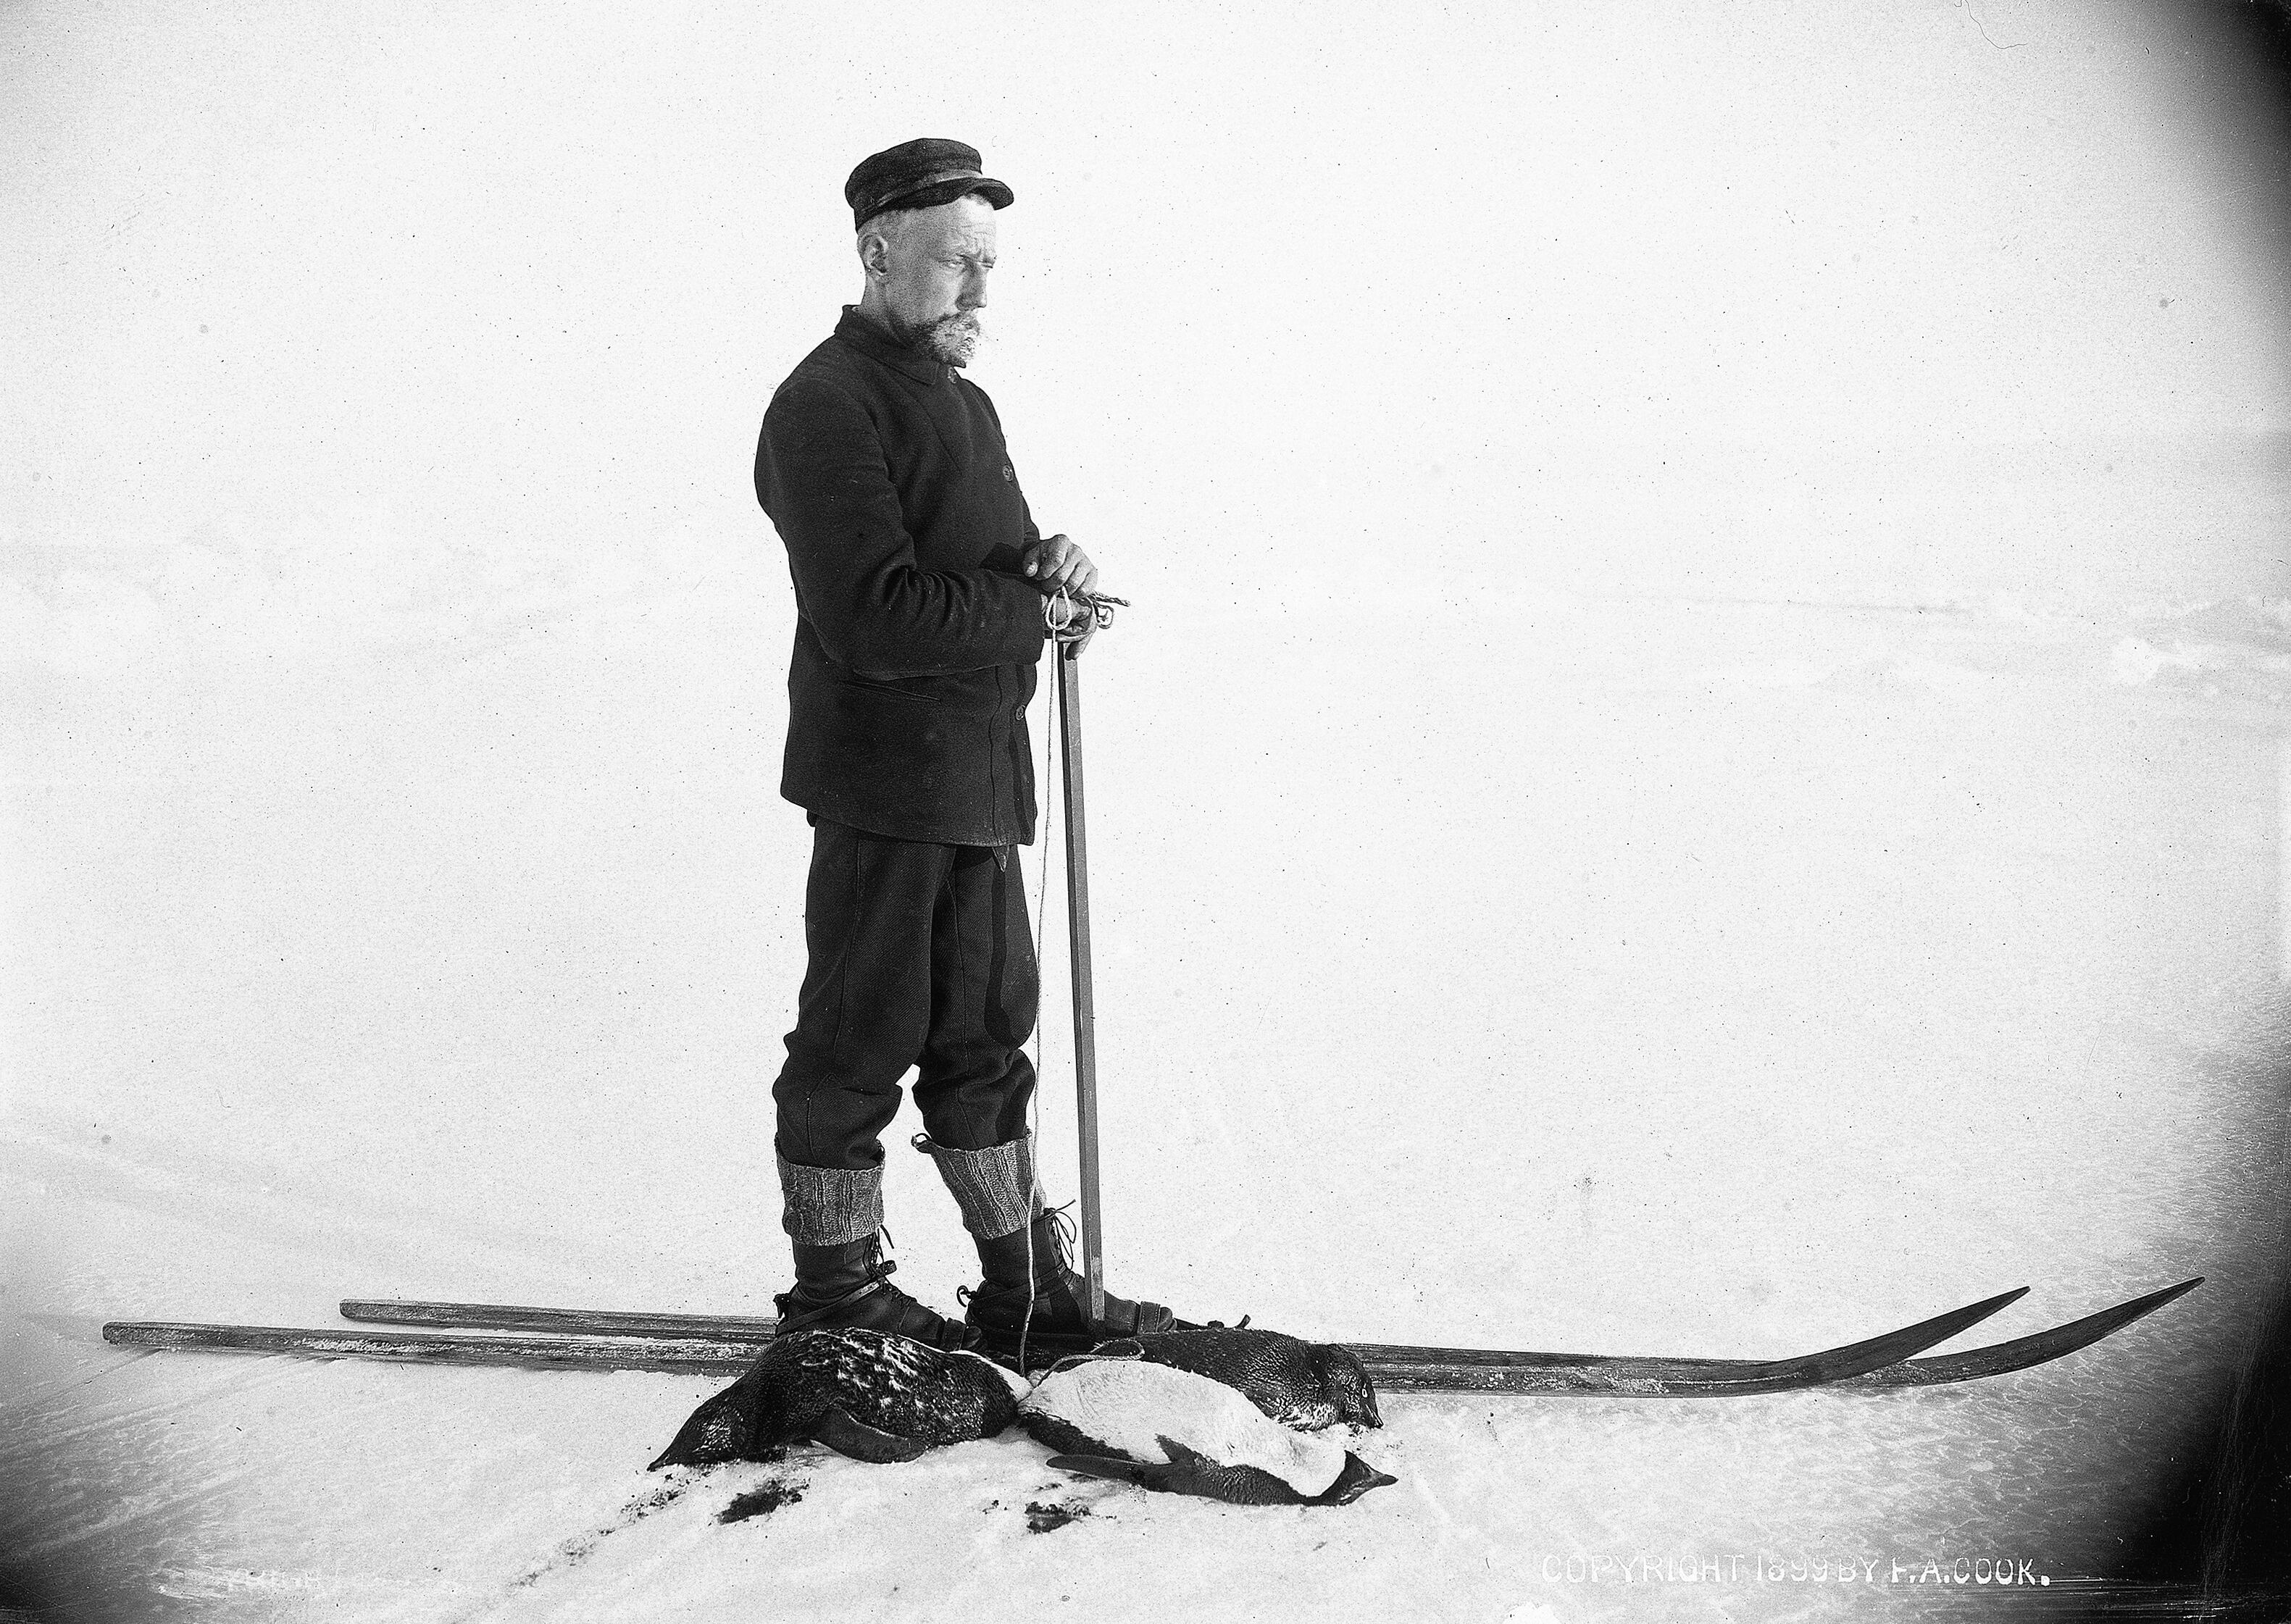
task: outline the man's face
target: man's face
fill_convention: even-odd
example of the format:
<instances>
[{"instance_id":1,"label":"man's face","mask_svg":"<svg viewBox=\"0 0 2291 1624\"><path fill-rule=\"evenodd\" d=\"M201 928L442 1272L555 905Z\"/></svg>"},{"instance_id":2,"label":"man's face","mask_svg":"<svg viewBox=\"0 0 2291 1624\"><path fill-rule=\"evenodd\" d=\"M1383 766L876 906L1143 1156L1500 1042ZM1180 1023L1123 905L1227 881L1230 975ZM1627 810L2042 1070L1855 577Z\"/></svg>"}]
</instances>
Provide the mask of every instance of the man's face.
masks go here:
<instances>
[{"instance_id":1,"label":"man's face","mask_svg":"<svg viewBox=\"0 0 2291 1624\"><path fill-rule=\"evenodd\" d=\"M987 303L986 279L995 262L995 210L984 197L974 195L893 219L880 255L882 299L897 335L952 366L965 366L976 351L981 334L977 311Z\"/></svg>"}]
</instances>

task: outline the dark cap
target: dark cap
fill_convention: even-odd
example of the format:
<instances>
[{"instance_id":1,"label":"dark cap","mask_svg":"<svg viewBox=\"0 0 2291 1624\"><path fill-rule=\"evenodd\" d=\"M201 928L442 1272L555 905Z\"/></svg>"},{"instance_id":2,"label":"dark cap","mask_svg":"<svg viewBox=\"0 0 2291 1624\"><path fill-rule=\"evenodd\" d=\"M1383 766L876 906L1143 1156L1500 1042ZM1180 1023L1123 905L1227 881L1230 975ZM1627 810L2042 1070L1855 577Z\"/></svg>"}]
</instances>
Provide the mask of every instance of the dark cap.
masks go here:
<instances>
[{"instance_id":1,"label":"dark cap","mask_svg":"<svg viewBox=\"0 0 2291 1624\"><path fill-rule=\"evenodd\" d=\"M846 200L854 210L855 229L887 208L921 209L943 204L976 191L999 211L1014 201L1010 188L981 173L981 155L971 146L948 140L920 137L869 157L852 172L845 189Z\"/></svg>"}]
</instances>

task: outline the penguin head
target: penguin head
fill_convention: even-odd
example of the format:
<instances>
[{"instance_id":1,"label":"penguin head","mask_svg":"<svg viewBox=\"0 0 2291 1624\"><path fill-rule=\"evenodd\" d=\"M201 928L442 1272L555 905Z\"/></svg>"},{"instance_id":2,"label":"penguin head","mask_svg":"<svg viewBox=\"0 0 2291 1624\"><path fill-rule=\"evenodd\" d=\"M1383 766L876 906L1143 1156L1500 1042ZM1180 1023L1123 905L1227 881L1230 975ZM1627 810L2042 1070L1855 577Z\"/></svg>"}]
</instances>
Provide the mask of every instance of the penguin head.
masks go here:
<instances>
[{"instance_id":1,"label":"penguin head","mask_svg":"<svg viewBox=\"0 0 2291 1624\"><path fill-rule=\"evenodd\" d=\"M1317 1346L1312 1352L1318 1376L1336 1408L1338 1420L1375 1429L1382 1425L1373 1383L1358 1358L1349 1350L1337 1344Z\"/></svg>"},{"instance_id":2,"label":"penguin head","mask_svg":"<svg viewBox=\"0 0 2291 1624\"><path fill-rule=\"evenodd\" d=\"M1316 1503L1336 1506L1349 1504L1371 1489L1397 1483L1397 1478L1375 1469L1355 1454L1348 1451L1345 1454L1343 1466L1338 1476L1315 1499Z\"/></svg>"}]
</instances>

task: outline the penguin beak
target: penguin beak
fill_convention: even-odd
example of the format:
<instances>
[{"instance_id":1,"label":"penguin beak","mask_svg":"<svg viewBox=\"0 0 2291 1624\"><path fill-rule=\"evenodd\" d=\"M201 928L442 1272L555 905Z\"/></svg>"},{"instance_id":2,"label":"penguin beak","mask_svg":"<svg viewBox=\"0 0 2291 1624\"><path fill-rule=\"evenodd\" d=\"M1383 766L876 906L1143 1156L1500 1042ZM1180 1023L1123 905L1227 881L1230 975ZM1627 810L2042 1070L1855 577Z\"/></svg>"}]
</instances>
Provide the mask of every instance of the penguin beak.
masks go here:
<instances>
[{"instance_id":1,"label":"penguin beak","mask_svg":"<svg viewBox=\"0 0 2291 1624\"><path fill-rule=\"evenodd\" d=\"M1346 1451L1344 1465L1337 1479L1321 1498L1326 1504L1348 1505L1373 1488L1395 1484L1398 1480L1371 1467L1352 1451Z\"/></svg>"}]
</instances>

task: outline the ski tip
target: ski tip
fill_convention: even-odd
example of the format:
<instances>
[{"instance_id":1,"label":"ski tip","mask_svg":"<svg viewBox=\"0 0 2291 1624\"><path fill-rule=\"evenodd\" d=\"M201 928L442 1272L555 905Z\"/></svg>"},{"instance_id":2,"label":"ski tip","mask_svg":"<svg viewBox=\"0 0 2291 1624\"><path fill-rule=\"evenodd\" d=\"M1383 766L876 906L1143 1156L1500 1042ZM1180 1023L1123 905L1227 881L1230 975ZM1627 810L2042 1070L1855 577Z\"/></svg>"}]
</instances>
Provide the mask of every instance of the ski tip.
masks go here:
<instances>
[{"instance_id":1,"label":"ski tip","mask_svg":"<svg viewBox=\"0 0 2291 1624\"><path fill-rule=\"evenodd\" d=\"M380 1299L350 1298L340 1300L337 1305L338 1316L351 1323L417 1325L455 1323L438 1320L434 1311L444 1306L415 1299L385 1298Z\"/></svg>"},{"instance_id":2,"label":"ski tip","mask_svg":"<svg viewBox=\"0 0 2291 1624\"><path fill-rule=\"evenodd\" d=\"M1973 1304L1929 1323L1936 1325L1944 1321L1955 1322L1961 1331L1988 1318L2028 1295L2031 1288L2023 1285Z\"/></svg>"},{"instance_id":3,"label":"ski tip","mask_svg":"<svg viewBox=\"0 0 2291 1624\"><path fill-rule=\"evenodd\" d=\"M1898 1363L1957 1335L2026 1295L2030 1288L2023 1286L1875 1337L1809 1355L1758 1366L1748 1376L1759 1388L1742 1388L1740 1379L1707 1389L1770 1390L1770 1385L1797 1386L1825 1384L1854 1378Z\"/></svg>"},{"instance_id":4,"label":"ski tip","mask_svg":"<svg viewBox=\"0 0 2291 1624\"><path fill-rule=\"evenodd\" d=\"M2056 1339L2062 1344L2061 1352L2074 1351L2151 1314L2206 1282L2199 1275L2105 1309L2041 1335Z\"/></svg>"},{"instance_id":5,"label":"ski tip","mask_svg":"<svg viewBox=\"0 0 2291 1624\"><path fill-rule=\"evenodd\" d=\"M2089 1347L2204 1284L2203 1277L2196 1277L2070 1322L1997 1345L1936 1357L1908 1360L1856 1379L1857 1385L1874 1388L1940 1385L2009 1374L2047 1363Z\"/></svg>"},{"instance_id":6,"label":"ski tip","mask_svg":"<svg viewBox=\"0 0 2291 1624\"><path fill-rule=\"evenodd\" d=\"M1929 1333L1933 1340L1941 1340L1988 1318L2029 1294L2030 1288L2024 1285L1967 1305L1905 1328L1893 1335L1904 1336L1915 1333Z\"/></svg>"},{"instance_id":7,"label":"ski tip","mask_svg":"<svg viewBox=\"0 0 2291 1624\"><path fill-rule=\"evenodd\" d=\"M2162 1289L2125 1305L2128 1308L2140 1306L2144 1312L2161 1306L2186 1294L2205 1283L2207 1276L2196 1276Z\"/></svg>"},{"instance_id":8,"label":"ski tip","mask_svg":"<svg viewBox=\"0 0 2291 1624\"><path fill-rule=\"evenodd\" d=\"M1909 1326L1891 1335L1901 1338L1920 1338L1927 1347L1957 1334L1986 1319L2026 1296L2031 1288L2024 1285L1977 1301ZM1890 1339L1872 1339L1873 1344Z\"/></svg>"},{"instance_id":9,"label":"ski tip","mask_svg":"<svg viewBox=\"0 0 2291 1624\"><path fill-rule=\"evenodd\" d=\"M2029 1294L2030 1288L2024 1285L1965 1306L1909 1328L1904 1331L1925 1333L1929 1337L1926 1346L1946 1339L1990 1317Z\"/></svg>"}]
</instances>

